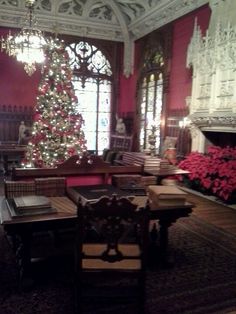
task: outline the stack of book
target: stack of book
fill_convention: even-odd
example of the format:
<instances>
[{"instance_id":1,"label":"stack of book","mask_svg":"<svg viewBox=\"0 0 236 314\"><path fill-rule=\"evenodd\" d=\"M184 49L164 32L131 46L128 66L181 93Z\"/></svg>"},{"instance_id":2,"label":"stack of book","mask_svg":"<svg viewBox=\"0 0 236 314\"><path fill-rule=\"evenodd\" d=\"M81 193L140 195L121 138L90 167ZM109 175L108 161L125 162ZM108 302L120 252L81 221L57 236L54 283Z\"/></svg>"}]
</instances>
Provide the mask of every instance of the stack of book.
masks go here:
<instances>
[{"instance_id":1,"label":"stack of book","mask_svg":"<svg viewBox=\"0 0 236 314\"><path fill-rule=\"evenodd\" d=\"M170 171L177 168L177 167L169 163L170 162L166 159L161 159L156 157L152 157L152 158L146 160L145 164L144 165L144 171L158 170L161 171Z\"/></svg>"},{"instance_id":2,"label":"stack of book","mask_svg":"<svg viewBox=\"0 0 236 314\"><path fill-rule=\"evenodd\" d=\"M147 156L150 157L146 159L144 165L144 171L147 171L153 169L159 169L160 167L161 159L157 157L155 157Z\"/></svg>"},{"instance_id":3,"label":"stack of book","mask_svg":"<svg viewBox=\"0 0 236 314\"><path fill-rule=\"evenodd\" d=\"M170 164L168 160L164 159L163 158L163 162L161 164L160 170L162 170L171 171L176 169L176 166L172 164Z\"/></svg>"},{"instance_id":4,"label":"stack of book","mask_svg":"<svg viewBox=\"0 0 236 314\"><path fill-rule=\"evenodd\" d=\"M143 166L145 162L146 159L150 158L150 156L143 154L145 153L135 152L124 152L123 154L122 161L127 165L139 165Z\"/></svg>"},{"instance_id":5,"label":"stack of book","mask_svg":"<svg viewBox=\"0 0 236 314\"><path fill-rule=\"evenodd\" d=\"M157 180L156 176L142 176L141 179L141 186L145 187L146 189L146 187L151 185L155 185Z\"/></svg>"},{"instance_id":6,"label":"stack of book","mask_svg":"<svg viewBox=\"0 0 236 314\"><path fill-rule=\"evenodd\" d=\"M7 202L10 213L12 217L25 216L29 215L42 214L47 214L55 211L56 210L52 208L51 203L49 198L45 196L31 195L27 195L29 196L23 196L13 197L12 199L8 199Z\"/></svg>"},{"instance_id":7,"label":"stack of book","mask_svg":"<svg viewBox=\"0 0 236 314\"><path fill-rule=\"evenodd\" d=\"M140 152L124 152L123 155L122 159L125 164L130 165L132 164L141 165L145 167L151 167L155 166L160 167L161 162L164 165L168 164L168 161L157 157L150 156Z\"/></svg>"},{"instance_id":8,"label":"stack of book","mask_svg":"<svg viewBox=\"0 0 236 314\"><path fill-rule=\"evenodd\" d=\"M169 170L173 168L174 166L172 164L171 165L167 159L162 159L160 163L160 170Z\"/></svg>"},{"instance_id":9,"label":"stack of book","mask_svg":"<svg viewBox=\"0 0 236 314\"><path fill-rule=\"evenodd\" d=\"M163 159L158 157L147 155L143 153L137 152L124 152L123 155L122 160L125 165L139 165L143 166L144 170L144 171L157 170L164 170L169 171L167 170L172 170L174 166L172 164L171 165L167 159Z\"/></svg>"},{"instance_id":10,"label":"stack of book","mask_svg":"<svg viewBox=\"0 0 236 314\"><path fill-rule=\"evenodd\" d=\"M148 196L151 203L152 204L158 206L179 205L185 204L187 195L187 193L186 193L177 187L175 186L174 186L153 185L152 185L148 187Z\"/></svg>"},{"instance_id":11,"label":"stack of book","mask_svg":"<svg viewBox=\"0 0 236 314\"><path fill-rule=\"evenodd\" d=\"M57 196L63 196L65 195L66 187L66 178L64 177L50 177L48 178L36 178L35 181L35 190L37 195L41 195L50 197Z\"/></svg>"},{"instance_id":12,"label":"stack of book","mask_svg":"<svg viewBox=\"0 0 236 314\"><path fill-rule=\"evenodd\" d=\"M121 174L117 175L112 175L112 185L117 186L115 187L121 188L125 186L141 186L141 180L142 176L141 175L131 174Z\"/></svg>"}]
</instances>

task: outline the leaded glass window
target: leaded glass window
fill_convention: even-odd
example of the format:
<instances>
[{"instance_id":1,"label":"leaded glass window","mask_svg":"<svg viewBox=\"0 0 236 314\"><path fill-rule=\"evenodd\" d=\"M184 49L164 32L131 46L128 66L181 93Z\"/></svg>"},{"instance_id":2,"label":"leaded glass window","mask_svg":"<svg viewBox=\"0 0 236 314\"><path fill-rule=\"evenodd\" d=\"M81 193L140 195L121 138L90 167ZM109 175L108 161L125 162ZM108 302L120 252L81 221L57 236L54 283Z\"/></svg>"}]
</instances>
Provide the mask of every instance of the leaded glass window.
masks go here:
<instances>
[{"instance_id":1,"label":"leaded glass window","mask_svg":"<svg viewBox=\"0 0 236 314\"><path fill-rule=\"evenodd\" d=\"M154 47L146 52L143 64L142 74L139 81L139 106L140 120L139 147L140 151L144 151L149 149L150 145L148 140L153 130L153 126L155 128L156 142L155 146L156 148L156 152L158 155L160 151L161 127L161 121L163 102L163 66L164 64L159 45L158 48Z\"/></svg>"},{"instance_id":2,"label":"leaded glass window","mask_svg":"<svg viewBox=\"0 0 236 314\"><path fill-rule=\"evenodd\" d=\"M78 98L78 112L82 114L85 122L84 130L88 150L93 151L100 155L104 149L109 147L111 116L111 104L112 82L112 70L109 62L102 52L96 47L85 42L80 42L78 43L73 43L69 46L67 48L70 60L70 64L73 70L74 74L72 81L74 85L76 95Z\"/></svg>"}]
</instances>

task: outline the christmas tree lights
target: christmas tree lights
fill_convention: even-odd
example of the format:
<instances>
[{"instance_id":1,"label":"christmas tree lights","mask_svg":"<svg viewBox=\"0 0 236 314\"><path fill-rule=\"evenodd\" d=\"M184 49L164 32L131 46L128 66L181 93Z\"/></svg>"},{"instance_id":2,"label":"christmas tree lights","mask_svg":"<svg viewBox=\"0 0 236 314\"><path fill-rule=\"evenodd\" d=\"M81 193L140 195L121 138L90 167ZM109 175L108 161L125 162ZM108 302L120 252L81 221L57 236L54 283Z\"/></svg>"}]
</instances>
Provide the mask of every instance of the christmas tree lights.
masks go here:
<instances>
[{"instance_id":1,"label":"christmas tree lights","mask_svg":"<svg viewBox=\"0 0 236 314\"><path fill-rule=\"evenodd\" d=\"M73 155L78 155L82 157L86 151L86 142L82 128L84 122L82 116L77 112L76 107L78 101L71 81L72 77L72 71L69 65L69 58L62 41L57 39L51 41L46 54L47 58L42 73L42 79L38 91L36 110L32 131L32 137L27 147L27 151L24 159L22 162L22 167L54 167L63 162Z\"/></svg>"}]
</instances>

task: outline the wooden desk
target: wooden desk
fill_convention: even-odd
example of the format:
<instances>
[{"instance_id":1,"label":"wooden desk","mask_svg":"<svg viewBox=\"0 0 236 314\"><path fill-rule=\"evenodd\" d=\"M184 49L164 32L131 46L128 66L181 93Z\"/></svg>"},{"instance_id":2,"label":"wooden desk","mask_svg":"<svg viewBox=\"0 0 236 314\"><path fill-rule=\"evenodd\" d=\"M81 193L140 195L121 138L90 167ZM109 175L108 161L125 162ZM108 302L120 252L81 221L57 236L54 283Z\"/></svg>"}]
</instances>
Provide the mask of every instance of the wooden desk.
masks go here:
<instances>
[{"instance_id":1,"label":"wooden desk","mask_svg":"<svg viewBox=\"0 0 236 314\"><path fill-rule=\"evenodd\" d=\"M36 215L32 216L17 217L13 218L11 217L4 197L0 197L0 222L3 226L6 232L12 239L17 262L19 267L20 279L20 285L23 286L27 285L32 282L31 269L31 242L33 234L38 232L54 230L66 229L66 228L70 229L75 227L77 215L77 207L71 200L66 197L54 197L50 198L52 205L57 211L56 213Z\"/></svg>"},{"instance_id":2,"label":"wooden desk","mask_svg":"<svg viewBox=\"0 0 236 314\"><path fill-rule=\"evenodd\" d=\"M28 279L31 278L31 241L33 233L42 231L66 229L75 227L77 215L76 208L77 206L67 197L51 197L52 207L56 209L57 213L12 218L7 207L5 198L0 196L0 221L8 235L12 237L15 251L20 270L20 283L23 285L28 282ZM160 257L163 264L167 264L168 232L168 228L181 217L189 216L194 206L195 205L187 202L182 205L174 205L155 208L151 206L149 216L149 220L158 220L160 227ZM147 200L147 196L135 196L132 202L140 207L145 207Z\"/></svg>"}]
</instances>

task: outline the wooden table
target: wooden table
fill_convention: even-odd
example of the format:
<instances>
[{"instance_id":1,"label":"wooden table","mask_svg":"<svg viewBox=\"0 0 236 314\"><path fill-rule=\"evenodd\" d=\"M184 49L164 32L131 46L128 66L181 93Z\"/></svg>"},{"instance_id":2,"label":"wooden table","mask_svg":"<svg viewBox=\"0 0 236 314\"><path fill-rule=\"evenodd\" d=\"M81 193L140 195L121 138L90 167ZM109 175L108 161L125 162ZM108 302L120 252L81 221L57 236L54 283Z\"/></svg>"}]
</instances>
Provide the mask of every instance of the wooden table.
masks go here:
<instances>
[{"instance_id":1,"label":"wooden table","mask_svg":"<svg viewBox=\"0 0 236 314\"><path fill-rule=\"evenodd\" d=\"M187 202L182 203L184 204L173 204L166 206L157 206L150 203L149 221L158 221L160 228L160 258L163 265L168 263L167 257L168 241L168 228L181 217L186 217L190 215L194 206L194 204ZM95 201L94 196L90 192L88 186L85 194L84 187L77 187L71 188L74 192L73 196L75 200L82 199L84 203L91 201ZM133 198L132 202L140 207L145 207L148 199L147 196L136 196L133 194L129 195ZM127 196L129 190L125 191L121 191L120 195L122 196L122 193L125 193L124 196ZM94 190L94 186L90 188Z\"/></svg>"},{"instance_id":2,"label":"wooden table","mask_svg":"<svg viewBox=\"0 0 236 314\"><path fill-rule=\"evenodd\" d=\"M71 201L68 197L51 197L52 207L56 209L56 213L46 214L42 214L31 216L18 217L12 218L10 214L4 197L0 197L0 221L8 235L12 236L13 242L13 247L15 251L20 270L20 284L28 283L28 280L31 276L31 241L33 233L44 231L65 229L67 228L71 229L75 228L77 215L75 203ZM160 229L160 256L161 260L165 265L167 262L168 236L168 229L171 224L181 217L189 216L192 211L194 204L186 202L182 205L176 205L157 207L150 206L149 220L159 221ZM132 202L140 207L146 206L147 196L135 196Z\"/></svg>"},{"instance_id":3,"label":"wooden table","mask_svg":"<svg viewBox=\"0 0 236 314\"><path fill-rule=\"evenodd\" d=\"M195 204L186 201L185 203L176 205L172 204L167 206L168 205L162 206L156 206L151 203L150 204L149 221L158 221L160 228L159 235L160 243L159 241L160 249L160 260L163 265L166 266L169 264L167 250L168 252L168 228L180 218L189 216L192 212L192 210L195 206ZM147 197L138 196L132 201L141 207L144 206L147 200ZM151 241L155 242L157 236L158 235L154 233L158 231L154 229L150 232L151 237ZM154 226L155 228L155 223Z\"/></svg>"},{"instance_id":4,"label":"wooden table","mask_svg":"<svg viewBox=\"0 0 236 314\"><path fill-rule=\"evenodd\" d=\"M12 218L11 216L4 197L0 197L0 222L3 226L6 233L11 237L19 268L20 278L20 286L27 286L32 283L31 268L31 241L34 233L45 231L55 231L66 228L71 229L75 227L77 215L77 207L68 197L50 197L52 207L56 209L56 213L34 215L28 216L16 217Z\"/></svg>"},{"instance_id":5,"label":"wooden table","mask_svg":"<svg viewBox=\"0 0 236 314\"><path fill-rule=\"evenodd\" d=\"M177 168L172 168L174 169L162 170L156 170L156 169L145 171L145 175L146 174L158 177L157 178L157 180L156 184L160 184L162 179L167 177L170 176L181 175L185 174L189 174L190 172L186 170L184 170Z\"/></svg>"}]
</instances>

